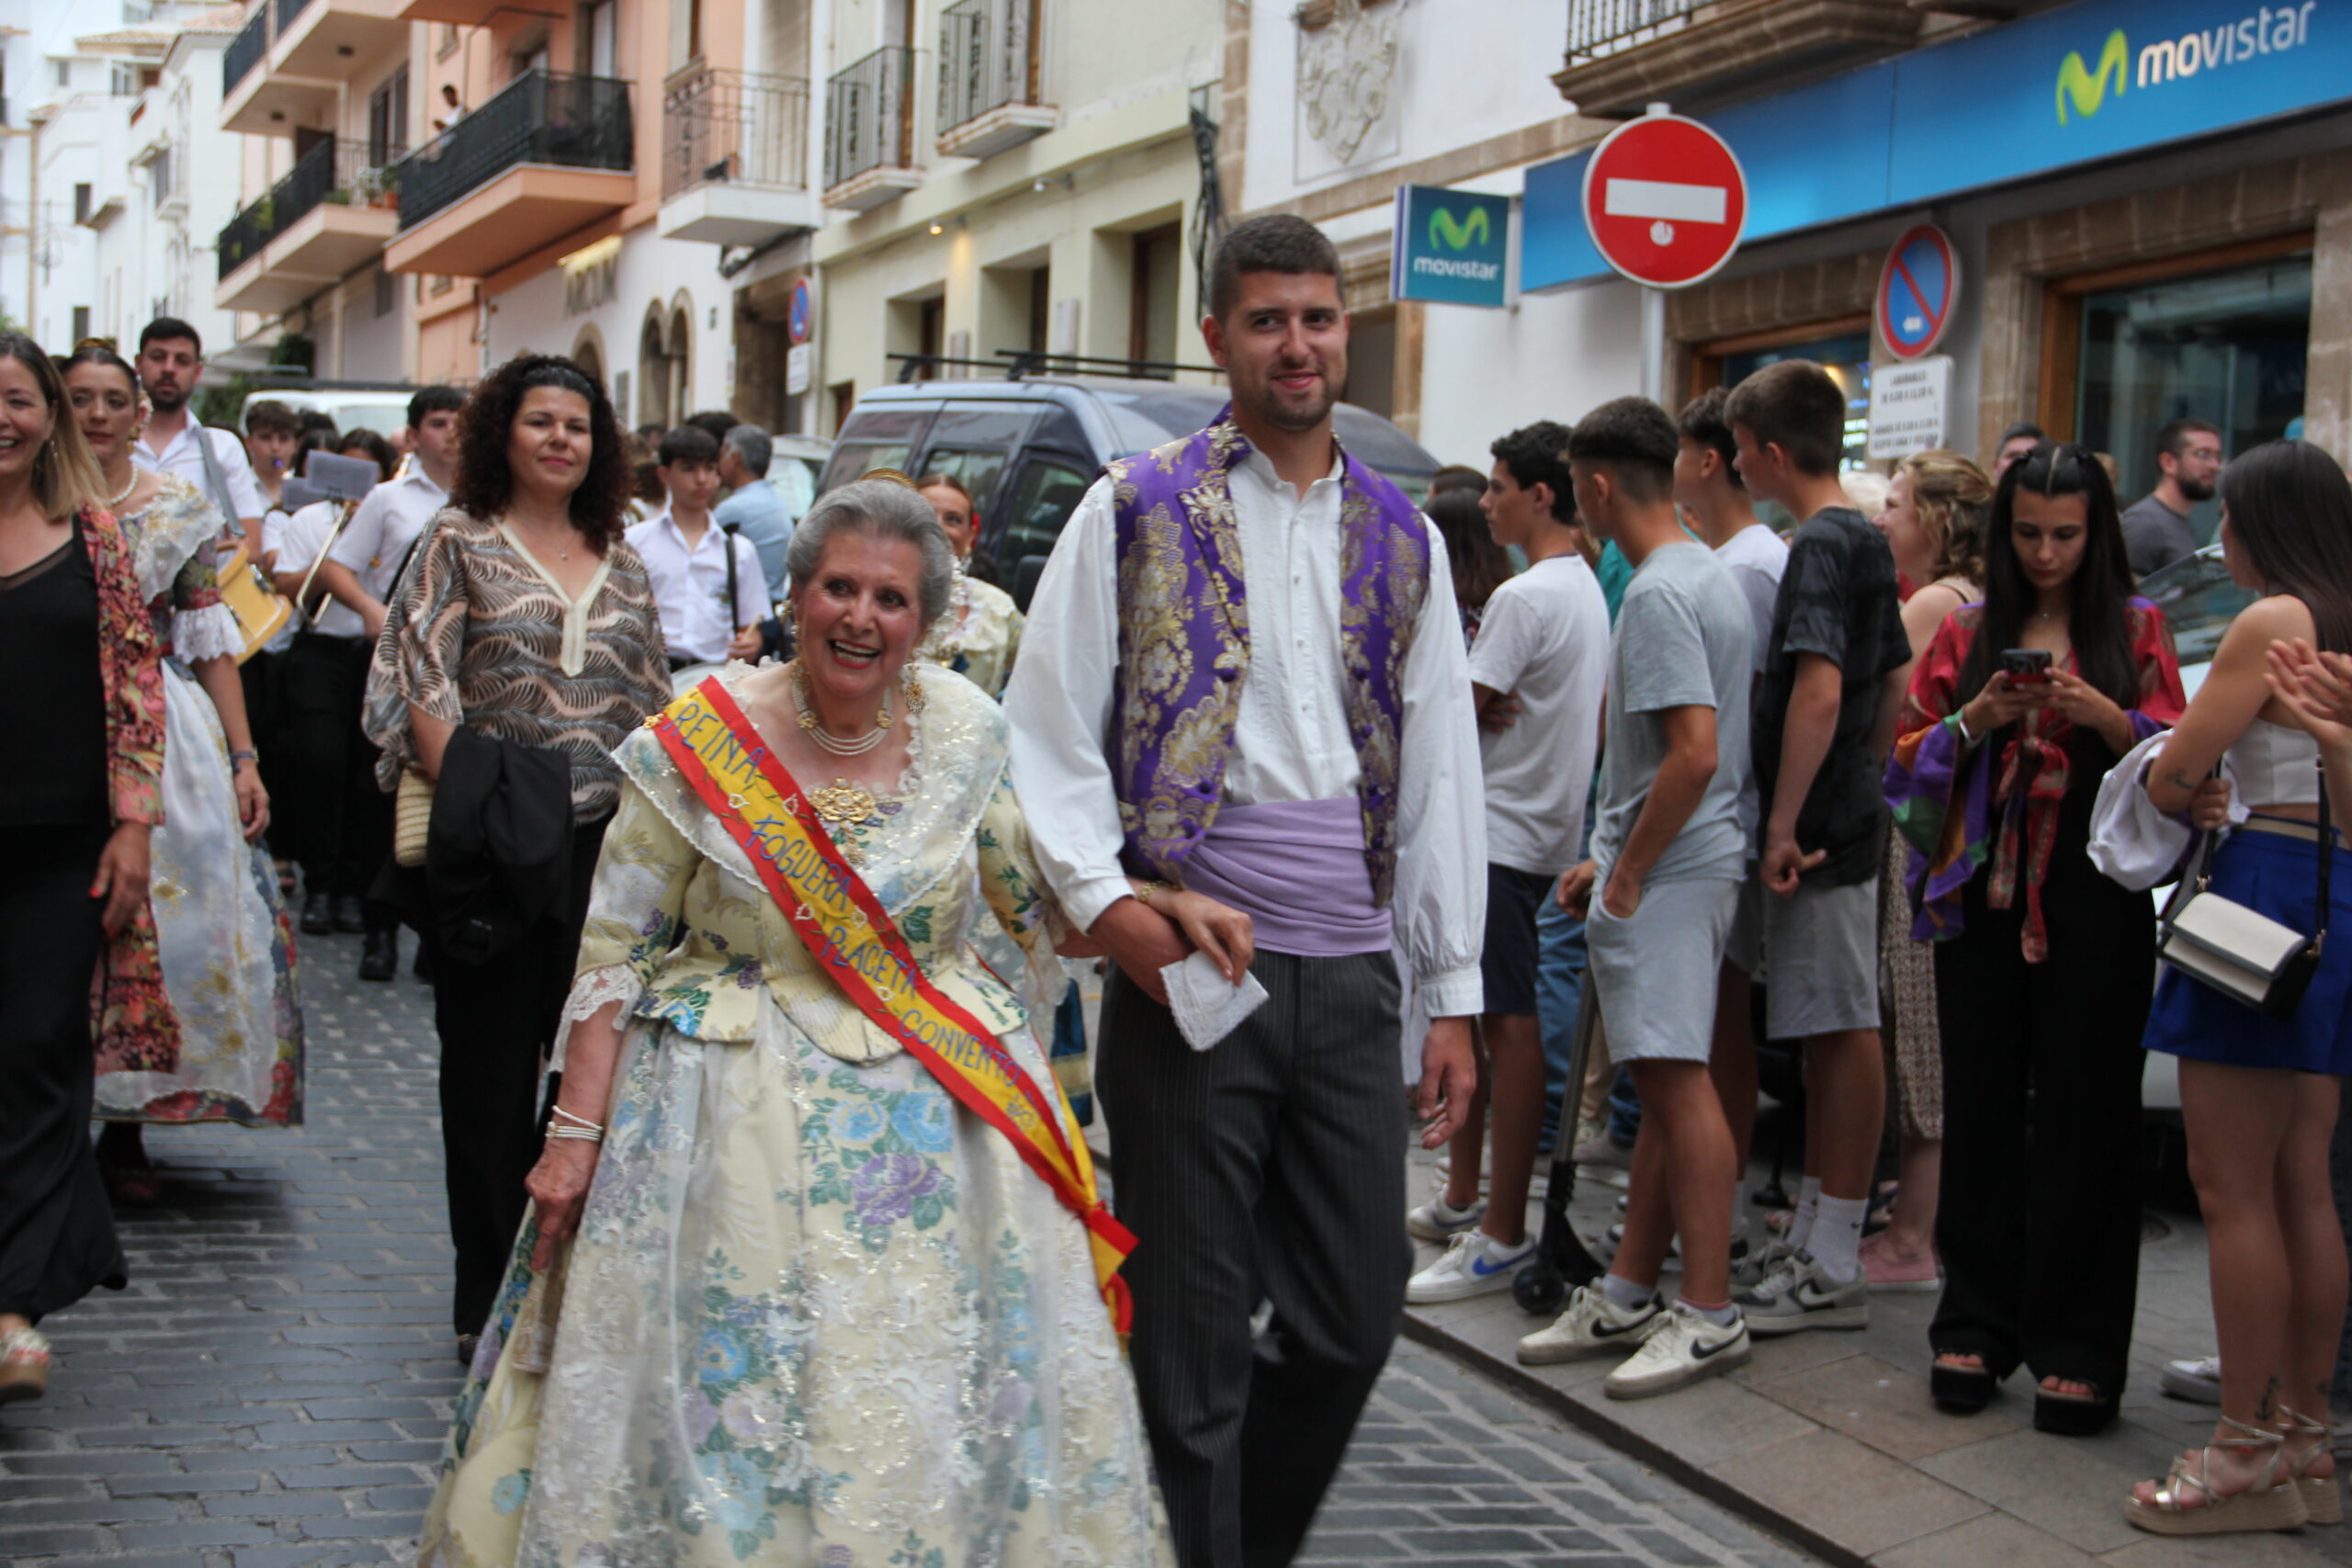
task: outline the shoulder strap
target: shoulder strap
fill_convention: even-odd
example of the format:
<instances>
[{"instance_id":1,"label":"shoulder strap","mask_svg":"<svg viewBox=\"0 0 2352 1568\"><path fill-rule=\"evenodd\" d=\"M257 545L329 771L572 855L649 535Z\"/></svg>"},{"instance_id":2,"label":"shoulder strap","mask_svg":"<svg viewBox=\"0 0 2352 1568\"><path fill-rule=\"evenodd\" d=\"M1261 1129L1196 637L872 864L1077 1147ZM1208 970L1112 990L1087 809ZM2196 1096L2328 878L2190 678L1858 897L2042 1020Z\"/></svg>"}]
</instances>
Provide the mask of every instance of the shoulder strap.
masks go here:
<instances>
[{"instance_id":1,"label":"shoulder strap","mask_svg":"<svg viewBox=\"0 0 2352 1568\"><path fill-rule=\"evenodd\" d=\"M209 438L211 431L205 425L198 422L193 427L204 470L207 489L221 513L224 528L242 532L241 521L227 485L224 472Z\"/></svg>"},{"instance_id":2,"label":"shoulder strap","mask_svg":"<svg viewBox=\"0 0 2352 1568\"><path fill-rule=\"evenodd\" d=\"M2331 912L2330 901L2331 875L2334 837L2324 757L2314 761L2319 777L2317 901L2315 915L2314 948L2322 943L2327 930Z\"/></svg>"}]
</instances>

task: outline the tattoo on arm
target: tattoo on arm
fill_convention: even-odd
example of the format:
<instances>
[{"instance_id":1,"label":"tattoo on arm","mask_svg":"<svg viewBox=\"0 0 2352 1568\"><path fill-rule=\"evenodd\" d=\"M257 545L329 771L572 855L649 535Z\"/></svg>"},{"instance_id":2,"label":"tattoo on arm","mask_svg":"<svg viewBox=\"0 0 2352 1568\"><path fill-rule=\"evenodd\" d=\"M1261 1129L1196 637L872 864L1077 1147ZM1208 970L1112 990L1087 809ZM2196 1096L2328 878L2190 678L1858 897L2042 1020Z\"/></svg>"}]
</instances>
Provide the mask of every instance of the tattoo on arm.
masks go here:
<instances>
[{"instance_id":1,"label":"tattoo on arm","mask_svg":"<svg viewBox=\"0 0 2352 1568\"><path fill-rule=\"evenodd\" d=\"M2199 781L2188 776L2184 770L2174 769L2165 775L2166 782L2181 789L2193 792L2198 786Z\"/></svg>"},{"instance_id":2,"label":"tattoo on arm","mask_svg":"<svg viewBox=\"0 0 2352 1568\"><path fill-rule=\"evenodd\" d=\"M2278 1405L2278 1396L2281 1391L2280 1379L2275 1375L2268 1380L2257 1408L2257 1419L2267 1422L2275 1419Z\"/></svg>"}]
</instances>

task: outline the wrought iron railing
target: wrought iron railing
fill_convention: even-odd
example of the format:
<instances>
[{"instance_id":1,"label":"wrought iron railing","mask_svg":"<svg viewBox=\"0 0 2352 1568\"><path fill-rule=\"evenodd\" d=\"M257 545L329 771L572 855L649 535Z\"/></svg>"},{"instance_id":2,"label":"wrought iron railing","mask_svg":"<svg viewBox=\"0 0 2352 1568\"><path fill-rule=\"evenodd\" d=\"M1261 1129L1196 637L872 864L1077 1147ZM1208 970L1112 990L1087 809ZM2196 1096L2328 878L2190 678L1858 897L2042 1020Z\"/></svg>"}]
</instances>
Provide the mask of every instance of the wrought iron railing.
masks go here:
<instances>
[{"instance_id":1,"label":"wrought iron railing","mask_svg":"<svg viewBox=\"0 0 2352 1568\"><path fill-rule=\"evenodd\" d=\"M269 192L240 211L220 231L217 243L220 277L226 277L274 239L323 204L389 207L394 198L393 171L377 164L369 156L367 143L352 141L326 141L315 144L297 159L291 169Z\"/></svg>"},{"instance_id":2,"label":"wrought iron railing","mask_svg":"<svg viewBox=\"0 0 2352 1568\"><path fill-rule=\"evenodd\" d=\"M311 2L311 0L271 0L276 20L274 36L282 36L293 21Z\"/></svg>"},{"instance_id":3,"label":"wrought iron railing","mask_svg":"<svg viewBox=\"0 0 2352 1568\"><path fill-rule=\"evenodd\" d=\"M270 37L270 4L263 0L223 51L223 94L229 94L260 62L267 51Z\"/></svg>"},{"instance_id":4,"label":"wrought iron railing","mask_svg":"<svg viewBox=\"0 0 2352 1568\"><path fill-rule=\"evenodd\" d=\"M1035 104L1039 95L1036 45L1038 0L959 0L943 12L940 63L938 130L943 134L1008 104Z\"/></svg>"},{"instance_id":5,"label":"wrought iron railing","mask_svg":"<svg viewBox=\"0 0 2352 1568\"><path fill-rule=\"evenodd\" d=\"M662 198L667 201L708 182L798 190L807 188L808 85L806 79L707 70L672 86L663 98Z\"/></svg>"},{"instance_id":6,"label":"wrought iron railing","mask_svg":"<svg viewBox=\"0 0 2352 1568\"><path fill-rule=\"evenodd\" d=\"M1610 54L1685 27L1693 14L1721 0L1569 0L1566 54L1569 63Z\"/></svg>"},{"instance_id":7,"label":"wrought iron railing","mask_svg":"<svg viewBox=\"0 0 2352 1568\"><path fill-rule=\"evenodd\" d=\"M911 166L914 100L910 92L914 51L892 45L876 51L830 78L826 109L825 186L830 190L876 168Z\"/></svg>"},{"instance_id":8,"label":"wrought iron railing","mask_svg":"<svg viewBox=\"0 0 2352 1568\"><path fill-rule=\"evenodd\" d=\"M535 70L526 73L395 166L401 229L411 229L513 167L527 164L626 172L633 167L629 84L620 80Z\"/></svg>"}]
</instances>

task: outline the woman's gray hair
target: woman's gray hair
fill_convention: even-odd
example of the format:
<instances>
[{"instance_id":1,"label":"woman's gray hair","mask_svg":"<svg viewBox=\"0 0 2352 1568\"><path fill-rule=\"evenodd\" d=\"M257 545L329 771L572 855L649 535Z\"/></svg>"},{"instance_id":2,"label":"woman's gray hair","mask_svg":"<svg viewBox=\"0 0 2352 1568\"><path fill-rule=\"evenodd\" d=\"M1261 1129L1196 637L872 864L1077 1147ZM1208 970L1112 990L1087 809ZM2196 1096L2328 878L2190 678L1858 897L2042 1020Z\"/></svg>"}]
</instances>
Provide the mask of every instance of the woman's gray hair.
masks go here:
<instances>
[{"instance_id":1,"label":"woman's gray hair","mask_svg":"<svg viewBox=\"0 0 2352 1568\"><path fill-rule=\"evenodd\" d=\"M918 587L922 624L926 630L948 608L956 561L955 552L930 502L905 483L886 479L862 479L829 490L793 527L785 564L796 593L813 578L832 535L843 529L915 545L923 561Z\"/></svg>"}]
</instances>

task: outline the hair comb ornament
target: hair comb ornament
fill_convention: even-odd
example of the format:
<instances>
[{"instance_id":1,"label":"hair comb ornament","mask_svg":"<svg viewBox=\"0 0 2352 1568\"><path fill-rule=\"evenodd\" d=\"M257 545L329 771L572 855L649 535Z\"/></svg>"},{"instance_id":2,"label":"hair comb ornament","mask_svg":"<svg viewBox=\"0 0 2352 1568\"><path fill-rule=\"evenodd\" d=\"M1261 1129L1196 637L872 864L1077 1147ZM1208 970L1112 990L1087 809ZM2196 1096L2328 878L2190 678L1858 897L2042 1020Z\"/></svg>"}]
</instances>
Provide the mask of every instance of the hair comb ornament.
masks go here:
<instances>
[{"instance_id":1,"label":"hair comb ornament","mask_svg":"<svg viewBox=\"0 0 2352 1568\"><path fill-rule=\"evenodd\" d=\"M876 480L899 484L911 491L919 489L913 479L902 471L893 468L882 468L870 470L860 476L859 482Z\"/></svg>"}]
</instances>

